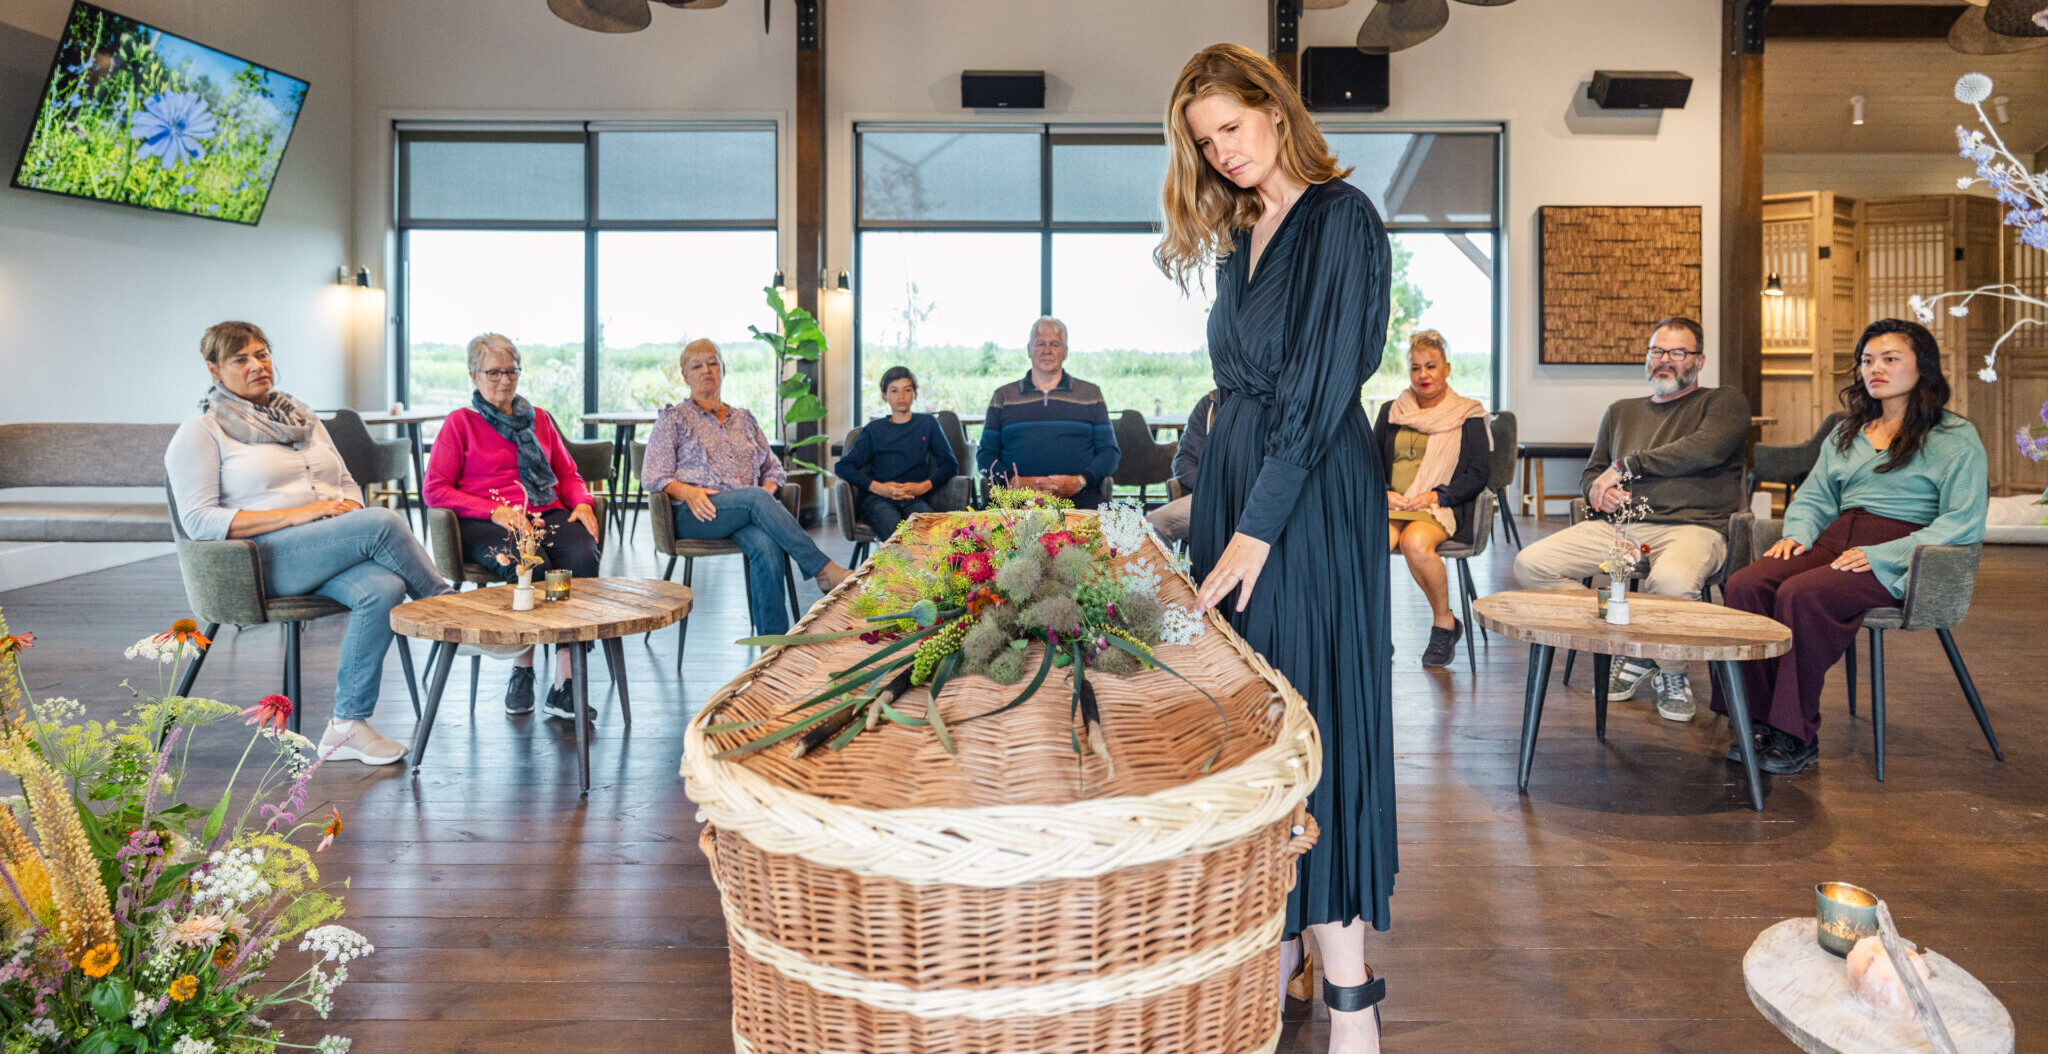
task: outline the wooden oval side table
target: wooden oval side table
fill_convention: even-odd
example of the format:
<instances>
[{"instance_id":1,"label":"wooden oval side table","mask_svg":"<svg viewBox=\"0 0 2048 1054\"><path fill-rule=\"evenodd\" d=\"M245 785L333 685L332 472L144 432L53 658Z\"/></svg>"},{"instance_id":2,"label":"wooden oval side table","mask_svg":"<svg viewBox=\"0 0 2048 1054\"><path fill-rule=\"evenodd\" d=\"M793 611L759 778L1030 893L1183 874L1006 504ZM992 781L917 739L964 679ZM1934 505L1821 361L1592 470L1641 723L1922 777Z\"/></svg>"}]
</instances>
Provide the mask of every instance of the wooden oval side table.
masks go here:
<instances>
[{"instance_id":1,"label":"wooden oval side table","mask_svg":"<svg viewBox=\"0 0 2048 1054\"><path fill-rule=\"evenodd\" d=\"M1816 919L1809 917L1783 920L1761 932L1743 958L1744 987L1759 1012L1802 1050L1823 1054L1935 1054L1936 1048L1918 1019L1888 1019L1860 1005L1849 991L1845 960L1820 949L1815 940ZM1931 975L1928 986L1958 1054L2013 1054L2016 1029L2008 1010L1982 983L1940 953L1921 948Z\"/></svg>"},{"instance_id":2,"label":"wooden oval side table","mask_svg":"<svg viewBox=\"0 0 2048 1054\"><path fill-rule=\"evenodd\" d=\"M622 718L630 726L630 706L620 637L663 628L690 612L692 599L690 587L661 580L630 578L575 579L568 601L537 601L532 611L512 612L512 588L490 587L410 601L391 611L391 627L401 635L433 642L427 698L410 753L413 775L417 775L458 644L543 646L601 641L618 691ZM584 648L570 648L574 703L578 714L588 715L588 681ZM590 787L588 721L576 720L581 791L587 795Z\"/></svg>"},{"instance_id":3,"label":"wooden oval side table","mask_svg":"<svg viewBox=\"0 0 2048 1054\"><path fill-rule=\"evenodd\" d=\"M1560 647L1592 653L1595 657L1594 683L1597 736L1604 739L1610 657L1707 661L1726 698L1743 760L1754 810L1763 810L1763 796L1743 681L1735 662L1776 657L1791 648L1791 629L1767 617L1697 601L1639 593L1630 594L1631 624L1612 626L1598 616L1595 592L1587 589L1501 592L1473 601L1474 616L1486 630L1531 644L1517 785L1526 794L1554 649Z\"/></svg>"}]
</instances>

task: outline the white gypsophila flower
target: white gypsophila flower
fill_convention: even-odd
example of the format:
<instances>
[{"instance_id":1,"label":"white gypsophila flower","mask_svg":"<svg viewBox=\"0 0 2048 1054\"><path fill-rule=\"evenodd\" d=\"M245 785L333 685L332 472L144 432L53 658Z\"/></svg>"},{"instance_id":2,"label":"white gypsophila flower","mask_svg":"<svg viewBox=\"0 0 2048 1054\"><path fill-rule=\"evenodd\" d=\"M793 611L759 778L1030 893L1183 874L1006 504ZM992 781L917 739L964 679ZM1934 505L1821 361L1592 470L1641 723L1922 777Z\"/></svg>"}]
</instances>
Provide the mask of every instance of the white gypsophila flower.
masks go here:
<instances>
[{"instance_id":1,"label":"white gypsophila flower","mask_svg":"<svg viewBox=\"0 0 2048 1054\"><path fill-rule=\"evenodd\" d=\"M1973 178L1965 176L1966 177L1958 177L1956 181L1956 185L1959 190L1967 190L1976 182Z\"/></svg>"},{"instance_id":2,"label":"white gypsophila flower","mask_svg":"<svg viewBox=\"0 0 2048 1054\"><path fill-rule=\"evenodd\" d=\"M177 659L177 645L166 645L150 636L139 641L124 652L125 657L132 660L138 658L165 664L173 664Z\"/></svg>"},{"instance_id":3,"label":"white gypsophila flower","mask_svg":"<svg viewBox=\"0 0 2048 1054\"><path fill-rule=\"evenodd\" d=\"M351 959L371 954L375 949L363 935L343 926L330 924L314 928L305 934L299 947L300 951L314 951L320 953L327 962L345 963Z\"/></svg>"},{"instance_id":4,"label":"white gypsophila flower","mask_svg":"<svg viewBox=\"0 0 2048 1054\"><path fill-rule=\"evenodd\" d=\"M1965 304L1960 303L1950 306L1947 310L1951 316L1960 318L1968 316L1970 312L1969 307Z\"/></svg>"},{"instance_id":5,"label":"white gypsophila flower","mask_svg":"<svg viewBox=\"0 0 2048 1054\"><path fill-rule=\"evenodd\" d=\"M213 1054L216 1048L213 1041L195 1037L189 1034L184 1034L171 1047L172 1054Z\"/></svg>"},{"instance_id":6,"label":"white gypsophila flower","mask_svg":"<svg viewBox=\"0 0 2048 1054\"><path fill-rule=\"evenodd\" d=\"M1170 605L1165 607L1162 613L1160 640L1164 645L1185 645L1202 636L1205 630L1204 621L1199 613L1189 608Z\"/></svg>"},{"instance_id":7,"label":"white gypsophila flower","mask_svg":"<svg viewBox=\"0 0 2048 1054\"><path fill-rule=\"evenodd\" d=\"M1977 375L1980 380L1986 383L1994 383L1999 379L1995 367L1987 365L1979 370Z\"/></svg>"},{"instance_id":8,"label":"white gypsophila flower","mask_svg":"<svg viewBox=\"0 0 2048 1054\"><path fill-rule=\"evenodd\" d=\"M217 902L230 906L243 904L255 897L267 895L273 891L258 870L264 859L263 851L237 848L215 852L209 856L207 867L200 871L195 880L194 902L199 905Z\"/></svg>"},{"instance_id":9,"label":"white gypsophila flower","mask_svg":"<svg viewBox=\"0 0 2048 1054\"><path fill-rule=\"evenodd\" d=\"M317 1054L347 1054L352 1044L352 1039L329 1034L323 1037L315 1047Z\"/></svg>"},{"instance_id":10,"label":"white gypsophila flower","mask_svg":"<svg viewBox=\"0 0 2048 1054\"><path fill-rule=\"evenodd\" d=\"M28 1024L27 1031L32 1035L47 1040L57 1040L62 1032L57 1025L46 1017L38 1017Z\"/></svg>"},{"instance_id":11,"label":"white gypsophila flower","mask_svg":"<svg viewBox=\"0 0 2048 1054\"><path fill-rule=\"evenodd\" d=\"M141 1031L156 1013L156 999L139 990L134 993L129 1016L131 1027Z\"/></svg>"},{"instance_id":12,"label":"white gypsophila flower","mask_svg":"<svg viewBox=\"0 0 2048 1054\"><path fill-rule=\"evenodd\" d=\"M1964 75L1955 83L1954 96L1960 102L1973 105L1989 99L1993 90L1993 82L1987 75L1973 72Z\"/></svg>"}]
</instances>

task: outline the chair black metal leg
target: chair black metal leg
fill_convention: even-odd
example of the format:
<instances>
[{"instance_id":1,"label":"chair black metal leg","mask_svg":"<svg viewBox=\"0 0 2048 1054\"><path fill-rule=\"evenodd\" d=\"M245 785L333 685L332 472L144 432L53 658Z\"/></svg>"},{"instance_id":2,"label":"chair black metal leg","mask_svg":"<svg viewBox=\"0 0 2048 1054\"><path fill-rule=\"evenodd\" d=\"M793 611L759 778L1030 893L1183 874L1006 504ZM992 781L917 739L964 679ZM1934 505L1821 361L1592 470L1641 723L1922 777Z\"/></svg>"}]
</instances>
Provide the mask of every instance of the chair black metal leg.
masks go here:
<instances>
[{"instance_id":1,"label":"chair black metal leg","mask_svg":"<svg viewBox=\"0 0 2048 1054\"><path fill-rule=\"evenodd\" d=\"M602 643L610 675L617 691L622 719L626 726L630 728L631 720L627 678L622 642L617 638L606 638Z\"/></svg>"},{"instance_id":2,"label":"chair black metal leg","mask_svg":"<svg viewBox=\"0 0 2048 1054\"><path fill-rule=\"evenodd\" d=\"M1596 738L1604 741L1609 698L1608 693L1609 676L1611 671L1612 656L1603 652L1595 652L1594 657L1594 692L1596 727Z\"/></svg>"},{"instance_id":3,"label":"chair black metal leg","mask_svg":"<svg viewBox=\"0 0 2048 1054\"><path fill-rule=\"evenodd\" d=\"M399 635L395 641L405 677L416 722L421 716L421 702L414 665L410 651L408 638Z\"/></svg>"},{"instance_id":4,"label":"chair black metal leg","mask_svg":"<svg viewBox=\"0 0 2048 1054\"><path fill-rule=\"evenodd\" d=\"M1562 683L1568 687L1571 675L1574 667L1576 651L1568 648L1562 676Z\"/></svg>"},{"instance_id":5,"label":"chair black metal leg","mask_svg":"<svg viewBox=\"0 0 2048 1054\"><path fill-rule=\"evenodd\" d=\"M283 693L292 703L289 719L290 731L300 732L300 720L303 709L300 672L302 623L294 621L285 624L286 636L286 649Z\"/></svg>"},{"instance_id":6,"label":"chair black metal leg","mask_svg":"<svg viewBox=\"0 0 2048 1054\"><path fill-rule=\"evenodd\" d=\"M181 697L188 696L200 669L210 650L210 646L198 648L187 665L175 690L175 694ZM202 634L210 640L216 639L219 633L221 624L217 622L208 624ZM298 702L294 700L295 707Z\"/></svg>"},{"instance_id":7,"label":"chair black metal leg","mask_svg":"<svg viewBox=\"0 0 2048 1054\"><path fill-rule=\"evenodd\" d=\"M473 718L477 699L480 674L481 655L472 655L469 698L469 714Z\"/></svg>"},{"instance_id":8,"label":"chair black metal leg","mask_svg":"<svg viewBox=\"0 0 2048 1054\"><path fill-rule=\"evenodd\" d=\"M1463 621L1465 644L1468 656L1468 671L1476 676L1476 657L1473 636L1479 631L1474 623L1471 609L1472 589L1468 560L1461 558L1456 561L1459 573L1460 598L1464 617Z\"/></svg>"},{"instance_id":9,"label":"chair black metal leg","mask_svg":"<svg viewBox=\"0 0 2048 1054\"><path fill-rule=\"evenodd\" d=\"M790 612L791 621L801 619L804 610L799 606L795 581L795 572L790 562L785 557L785 581Z\"/></svg>"},{"instance_id":10,"label":"chair black metal leg","mask_svg":"<svg viewBox=\"0 0 2048 1054\"><path fill-rule=\"evenodd\" d=\"M397 495L401 513L410 525L415 520L414 509L405 481L401 480L397 490ZM420 518L420 529L424 530L423 514Z\"/></svg>"},{"instance_id":11,"label":"chair black metal leg","mask_svg":"<svg viewBox=\"0 0 2048 1054\"><path fill-rule=\"evenodd\" d=\"M1872 695L1871 710L1874 732L1875 762L1876 778L1881 782L1885 777L1885 678L1882 630L1871 629L1869 633L1871 658L1871 687Z\"/></svg>"},{"instance_id":12,"label":"chair black metal leg","mask_svg":"<svg viewBox=\"0 0 2048 1054\"><path fill-rule=\"evenodd\" d=\"M1468 613L1467 619L1470 623L1469 606L1470 599L1477 597L1476 582L1472 575L1468 559L1460 559L1458 562L1462 587L1467 598L1466 609ZM1483 628L1474 624L1467 627L1468 634L1475 632L1479 634L1482 643L1490 645L1490 639Z\"/></svg>"},{"instance_id":13,"label":"chair black metal leg","mask_svg":"<svg viewBox=\"0 0 2048 1054\"><path fill-rule=\"evenodd\" d=\"M1498 505L1502 513L1501 520L1506 529L1507 535L1517 549L1523 548L1523 543L1519 536L1518 526L1515 521L1515 514L1503 495L1497 495L1499 499Z\"/></svg>"},{"instance_id":14,"label":"chair black metal leg","mask_svg":"<svg viewBox=\"0 0 2048 1054\"><path fill-rule=\"evenodd\" d=\"M1518 775L1518 790L1526 793L1533 761L1533 756L1554 649L1548 645L1532 644L1525 690L1525 711L1522 731Z\"/></svg>"},{"instance_id":15,"label":"chair black metal leg","mask_svg":"<svg viewBox=\"0 0 2048 1054\"><path fill-rule=\"evenodd\" d=\"M676 675L681 676L684 651L687 637L688 613L678 620L678 642L676 664ZM688 588L692 584L694 564L694 558L685 558L683 584ZM673 557L670 563L670 571L673 571ZM749 594L751 612L751 591Z\"/></svg>"},{"instance_id":16,"label":"chair black metal leg","mask_svg":"<svg viewBox=\"0 0 2048 1054\"><path fill-rule=\"evenodd\" d=\"M1857 647L1852 634L1845 656L1845 671L1848 701L1848 711L1851 718L1857 714Z\"/></svg>"},{"instance_id":17,"label":"chair black metal leg","mask_svg":"<svg viewBox=\"0 0 2048 1054\"><path fill-rule=\"evenodd\" d=\"M1753 808L1757 812L1763 811L1763 795L1745 686L1740 669L1733 662L1717 661L1710 664L1711 673L1720 683L1743 760Z\"/></svg>"},{"instance_id":18,"label":"chair black metal leg","mask_svg":"<svg viewBox=\"0 0 2048 1054\"><path fill-rule=\"evenodd\" d=\"M1949 630L1939 628L1936 632L1967 701L1996 759L2004 762L2001 748L1973 680Z\"/></svg>"}]
</instances>

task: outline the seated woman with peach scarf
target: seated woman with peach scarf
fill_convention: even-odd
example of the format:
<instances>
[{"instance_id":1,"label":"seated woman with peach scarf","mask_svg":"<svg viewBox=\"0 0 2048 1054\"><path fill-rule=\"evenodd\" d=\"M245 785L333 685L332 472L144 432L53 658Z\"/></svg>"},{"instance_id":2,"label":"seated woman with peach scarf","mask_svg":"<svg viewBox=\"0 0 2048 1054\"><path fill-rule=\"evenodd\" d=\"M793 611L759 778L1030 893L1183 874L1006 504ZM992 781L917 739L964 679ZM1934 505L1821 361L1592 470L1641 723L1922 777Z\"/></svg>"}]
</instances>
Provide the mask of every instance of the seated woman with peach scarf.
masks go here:
<instances>
[{"instance_id":1,"label":"seated woman with peach scarf","mask_svg":"<svg viewBox=\"0 0 2048 1054\"><path fill-rule=\"evenodd\" d=\"M1487 483L1492 439L1486 409L1475 400L1458 395L1450 387L1446 345L1440 333L1428 329L1413 334L1407 354L1411 387L1380 410L1373 432L1388 476L1389 549L1403 554L1411 574L1430 603L1434 623L1421 662L1426 667L1448 666L1465 628L1450 610L1447 570L1436 549L1448 539L1470 541L1475 525L1471 523L1474 502Z\"/></svg>"}]
</instances>

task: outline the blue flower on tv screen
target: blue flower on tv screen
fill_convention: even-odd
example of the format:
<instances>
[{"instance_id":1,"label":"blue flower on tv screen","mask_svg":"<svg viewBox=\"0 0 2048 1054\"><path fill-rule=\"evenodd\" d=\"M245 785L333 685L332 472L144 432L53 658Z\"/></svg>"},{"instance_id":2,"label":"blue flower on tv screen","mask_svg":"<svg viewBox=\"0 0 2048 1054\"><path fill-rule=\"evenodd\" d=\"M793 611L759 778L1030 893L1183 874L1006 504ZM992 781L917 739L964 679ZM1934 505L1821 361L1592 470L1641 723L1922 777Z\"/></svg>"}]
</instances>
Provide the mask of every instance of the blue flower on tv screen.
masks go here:
<instances>
[{"instance_id":1,"label":"blue flower on tv screen","mask_svg":"<svg viewBox=\"0 0 2048 1054\"><path fill-rule=\"evenodd\" d=\"M139 156L157 156L168 165L200 160L206 152L200 142L217 135L218 127L208 105L194 93L167 92L146 100L140 113L135 116L131 125L131 137L145 141L138 151Z\"/></svg>"}]
</instances>

